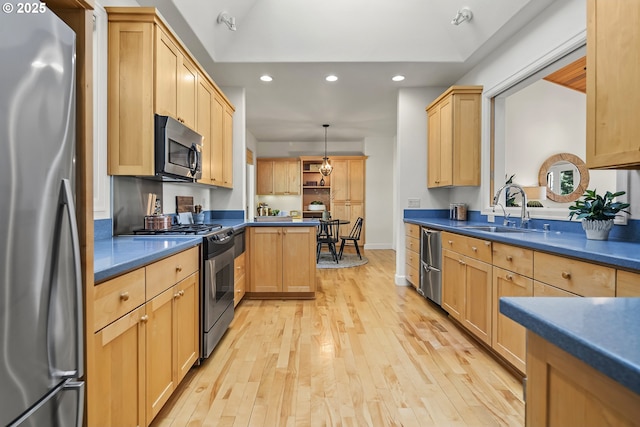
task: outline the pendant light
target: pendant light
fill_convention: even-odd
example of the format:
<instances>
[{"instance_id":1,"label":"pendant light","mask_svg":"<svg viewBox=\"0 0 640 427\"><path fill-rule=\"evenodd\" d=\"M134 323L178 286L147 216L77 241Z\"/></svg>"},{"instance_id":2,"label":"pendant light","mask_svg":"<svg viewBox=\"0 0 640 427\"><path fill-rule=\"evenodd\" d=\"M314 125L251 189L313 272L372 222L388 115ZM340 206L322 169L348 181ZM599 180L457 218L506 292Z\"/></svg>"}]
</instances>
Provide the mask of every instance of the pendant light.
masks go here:
<instances>
[{"instance_id":1,"label":"pendant light","mask_svg":"<svg viewBox=\"0 0 640 427\"><path fill-rule=\"evenodd\" d=\"M320 173L324 176L329 176L332 172L333 168L331 164L329 163L329 159L327 156L327 129L329 126L329 124L322 124L325 129L325 153L323 158L323 162L320 168Z\"/></svg>"}]
</instances>

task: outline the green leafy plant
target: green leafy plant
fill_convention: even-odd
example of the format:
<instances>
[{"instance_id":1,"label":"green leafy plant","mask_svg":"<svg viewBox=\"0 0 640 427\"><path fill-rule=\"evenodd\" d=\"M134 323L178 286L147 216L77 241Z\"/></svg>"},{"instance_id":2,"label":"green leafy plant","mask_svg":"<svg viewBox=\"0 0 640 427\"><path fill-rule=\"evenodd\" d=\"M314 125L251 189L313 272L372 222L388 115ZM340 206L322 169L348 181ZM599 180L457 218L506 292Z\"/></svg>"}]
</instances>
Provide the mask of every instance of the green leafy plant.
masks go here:
<instances>
[{"instance_id":1,"label":"green leafy plant","mask_svg":"<svg viewBox=\"0 0 640 427\"><path fill-rule=\"evenodd\" d=\"M322 205L325 204L321 201L313 201L309 204L314 205Z\"/></svg>"},{"instance_id":2,"label":"green leafy plant","mask_svg":"<svg viewBox=\"0 0 640 427\"><path fill-rule=\"evenodd\" d=\"M615 202L614 199L619 196L624 195L624 191L613 193L607 191L604 196L596 194L596 190L586 190L582 198L575 201L574 205L569 207L570 212L569 215L570 219L577 218L575 219L596 220L612 220L617 216L620 211L630 213L626 210L630 205L629 203Z\"/></svg>"}]
</instances>

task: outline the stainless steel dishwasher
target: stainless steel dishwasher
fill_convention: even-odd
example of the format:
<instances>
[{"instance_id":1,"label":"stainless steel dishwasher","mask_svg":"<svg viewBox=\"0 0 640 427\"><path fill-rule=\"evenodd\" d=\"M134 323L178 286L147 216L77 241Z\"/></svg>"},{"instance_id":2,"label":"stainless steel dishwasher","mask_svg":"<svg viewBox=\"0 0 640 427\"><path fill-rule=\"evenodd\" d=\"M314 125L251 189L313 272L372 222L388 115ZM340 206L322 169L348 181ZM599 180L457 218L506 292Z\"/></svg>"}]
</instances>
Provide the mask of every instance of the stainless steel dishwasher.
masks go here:
<instances>
[{"instance_id":1,"label":"stainless steel dishwasher","mask_svg":"<svg viewBox=\"0 0 640 427\"><path fill-rule=\"evenodd\" d=\"M442 263L441 232L438 230L434 230L423 227L421 235L421 259L420 282L419 293L439 305L441 305L442 295L442 278L441 267Z\"/></svg>"}]
</instances>

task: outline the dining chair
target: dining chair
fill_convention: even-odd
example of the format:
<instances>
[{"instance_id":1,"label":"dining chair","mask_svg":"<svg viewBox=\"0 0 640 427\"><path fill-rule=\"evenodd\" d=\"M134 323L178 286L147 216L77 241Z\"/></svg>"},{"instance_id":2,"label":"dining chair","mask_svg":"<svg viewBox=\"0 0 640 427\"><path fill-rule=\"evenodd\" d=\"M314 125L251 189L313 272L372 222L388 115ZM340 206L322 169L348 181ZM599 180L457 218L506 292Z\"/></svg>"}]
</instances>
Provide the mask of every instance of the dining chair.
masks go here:
<instances>
[{"instance_id":1,"label":"dining chair","mask_svg":"<svg viewBox=\"0 0 640 427\"><path fill-rule=\"evenodd\" d=\"M340 236L341 242L338 258L342 259L344 248L347 241L353 242L358 256L361 260L362 258L359 247L358 242L360 238L363 221L363 217L358 217L351 231L348 236Z\"/></svg>"},{"instance_id":2,"label":"dining chair","mask_svg":"<svg viewBox=\"0 0 640 427\"><path fill-rule=\"evenodd\" d=\"M339 259L336 248L336 244L339 240L338 236L339 232L339 220L331 220L327 221L320 221L319 231L317 235L317 261L318 263L321 250L323 244L326 244L334 260L338 263Z\"/></svg>"}]
</instances>

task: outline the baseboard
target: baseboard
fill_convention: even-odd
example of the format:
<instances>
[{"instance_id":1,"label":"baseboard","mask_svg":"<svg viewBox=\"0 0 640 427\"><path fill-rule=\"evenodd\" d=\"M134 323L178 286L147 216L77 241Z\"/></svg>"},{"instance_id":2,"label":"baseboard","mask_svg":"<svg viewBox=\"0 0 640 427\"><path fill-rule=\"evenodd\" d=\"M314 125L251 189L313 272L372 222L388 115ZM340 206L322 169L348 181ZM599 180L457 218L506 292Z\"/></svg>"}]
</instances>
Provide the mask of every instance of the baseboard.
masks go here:
<instances>
[{"instance_id":1,"label":"baseboard","mask_svg":"<svg viewBox=\"0 0 640 427\"><path fill-rule=\"evenodd\" d=\"M407 280L405 275L397 275L396 273L395 278L395 284L398 286L411 286L411 285Z\"/></svg>"}]
</instances>

